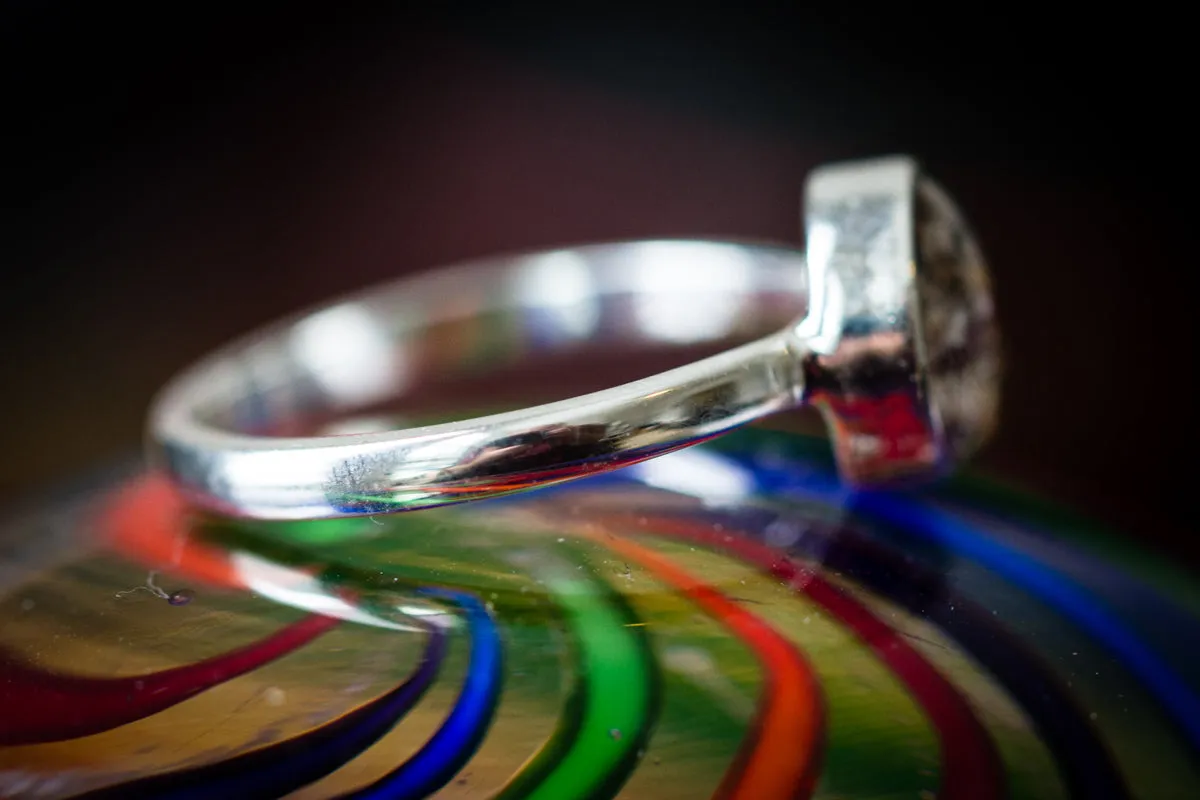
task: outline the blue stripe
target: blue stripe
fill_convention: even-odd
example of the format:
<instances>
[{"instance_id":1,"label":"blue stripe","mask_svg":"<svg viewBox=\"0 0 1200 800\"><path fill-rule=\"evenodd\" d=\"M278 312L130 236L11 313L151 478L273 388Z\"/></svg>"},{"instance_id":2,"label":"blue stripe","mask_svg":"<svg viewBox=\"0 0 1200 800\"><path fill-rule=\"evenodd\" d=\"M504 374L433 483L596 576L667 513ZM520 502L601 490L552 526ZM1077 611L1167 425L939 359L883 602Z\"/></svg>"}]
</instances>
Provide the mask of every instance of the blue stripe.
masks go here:
<instances>
[{"instance_id":1,"label":"blue stripe","mask_svg":"<svg viewBox=\"0 0 1200 800\"><path fill-rule=\"evenodd\" d=\"M906 532L953 549L973 559L1054 606L1121 659L1155 697L1164 710L1182 730L1194 748L1200 749L1200 700L1187 684L1132 631L1093 596L1067 578L1019 552L987 538L948 513L906 501L901 497L874 492L855 494L853 505L903 528Z\"/></svg>"},{"instance_id":2,"label":"blue stripe","mask_svg":"<svg viewBox=\"0 0 1200 800\"><path fill-rule=\"evenodd\" d=\"M466 593L434 588L422 588L419 593L453 603L463 611L470 631L470 656L462 689L454 707L440 728L421 749L397 769L370 785L343 795L344 800L403 800L426 797L448 783L477 751L492 721L502 686L503 650L498 628L484 605L474 596Z\"/></svg>"},{"instance_id":3,"label":"blue stripe","mask_svg":"<svg viewBox=\"0 0 1200 800\"><path fill-rule=\"evenodd\" d=\"M976 561L1059 610L1120 659L1154 697L1167 716L1179 727L1194 749L1200 749L1200 700L1188 684L1113 613L1108 611L1101 598L1083 589L1067 576L1053 571L1030 557L989 537L986 532L944 511L899 494L880 491L849 491L832 473L806 470L802 478L782 479L758 468L753 469L760 489L810 498L872 516L898 527L902 533L949 548Z\"/></svg>"}]
</instances>

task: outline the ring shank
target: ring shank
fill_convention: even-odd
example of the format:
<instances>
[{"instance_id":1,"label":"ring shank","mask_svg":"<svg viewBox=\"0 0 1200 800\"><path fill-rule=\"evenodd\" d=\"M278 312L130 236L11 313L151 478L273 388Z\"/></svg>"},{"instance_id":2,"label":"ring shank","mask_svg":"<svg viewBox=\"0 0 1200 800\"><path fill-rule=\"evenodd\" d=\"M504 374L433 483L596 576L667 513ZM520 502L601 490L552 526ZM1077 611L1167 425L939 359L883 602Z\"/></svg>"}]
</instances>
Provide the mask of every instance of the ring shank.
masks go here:
<instances>
[{"instance_id":1,"label":"ring shank","mask_svg":"<svg viewBox=\"0 0 1200 800\"><path fill-rule=\"evenodd\" d=\"M779 247L696 241L651 241L593 246L470 263L389 284L291 318L217 352L173 381L156 401L151 417L152 454L192 501L220 513L264 519L306 519L395 512L497 495L619 467L699 441L755 418L794 406L802 389L796 341L783 330L806 310L806 273L801 252ZM485 417L412 429L318 436L279 436L312 427L311 420L350 415L457 376L492 372L550 355L575 355L586 370L589 349L682 347L741 340L767 333L760 339L673 370L580 397Z\"/></svg>"}]
</instances>

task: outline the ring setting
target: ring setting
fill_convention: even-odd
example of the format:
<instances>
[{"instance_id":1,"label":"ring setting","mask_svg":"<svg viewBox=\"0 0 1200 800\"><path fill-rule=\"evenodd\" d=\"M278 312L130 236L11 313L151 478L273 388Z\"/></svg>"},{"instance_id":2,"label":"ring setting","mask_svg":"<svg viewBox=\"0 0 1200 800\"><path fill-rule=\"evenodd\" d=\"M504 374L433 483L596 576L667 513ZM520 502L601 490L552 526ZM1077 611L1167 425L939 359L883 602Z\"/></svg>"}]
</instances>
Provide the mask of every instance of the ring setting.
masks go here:
<instances>
[{"instance_id":1,"label":"ring setting","mask_svg":"<svg viewBox=\"0 0 1200 800\"><path fill-rule=\"evenodd\" d=\"M497 259L449 268L377 287L276 324L218 351L175 378L155 400L148 423L152 458L191 502L211 512L258 519L315 519L399 512L497 496L611 470L694 444L765 416L813 404L828 422L839 472L851 486L878 485L935 477L972 455L996 426L1000 358L988 273L970 230L948 196L906 156L821 166L808 177L804 197L805 249L723 242L675 241L614 243ZM640 347L710 342L740 331L749 322L768 329L757 339L669 371L571 399L473 419L398 430L372 428L321 435L289 435L311 418L345 419L463 367L463 359L445 351L467 331L494 344L516 325L522 331L515 353L483 358L489 367L544 353L571 353L587 340Z\"/></svg>"}]
</instances>

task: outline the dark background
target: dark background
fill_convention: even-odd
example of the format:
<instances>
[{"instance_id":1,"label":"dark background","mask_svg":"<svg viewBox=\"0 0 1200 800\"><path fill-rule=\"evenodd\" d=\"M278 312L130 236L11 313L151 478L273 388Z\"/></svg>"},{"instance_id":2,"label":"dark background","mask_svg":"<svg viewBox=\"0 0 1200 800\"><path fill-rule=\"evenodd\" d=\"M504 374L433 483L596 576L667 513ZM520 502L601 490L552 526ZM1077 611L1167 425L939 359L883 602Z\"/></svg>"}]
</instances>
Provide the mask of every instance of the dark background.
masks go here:
<instances>
[{"instance_id":1,"label":"dark background","mask_svg":"<svg viewBox=\"0 0 1200 800\"><path fill-rule=\"evenodd\" d=\"M147 402L169 375L223 340L306 303L408 271L498 251L645 235L763 237L799 243L799 192L806 171L821 161L902 151L919 156L970 215L993 266L1009 358L1002 433L983 458L984 466L1176 552L1197 557L1185 495L1192 487L1194 346L1182 204L1174 190L1186 144L1168 138L1180 130L1174 59L1186 56L1164 35L1171 21L1088 17L1059 23L1028 13L956 15L906 7L890 12L726 9L588 14L502 5L402 12L386 3L364 10L230 12L192 7L126 10L110 4L7 2L0 23L4 68L4 270L0 317L3 363L1 499L87 468L137 446Z\"/></svg>"}]
</instances>

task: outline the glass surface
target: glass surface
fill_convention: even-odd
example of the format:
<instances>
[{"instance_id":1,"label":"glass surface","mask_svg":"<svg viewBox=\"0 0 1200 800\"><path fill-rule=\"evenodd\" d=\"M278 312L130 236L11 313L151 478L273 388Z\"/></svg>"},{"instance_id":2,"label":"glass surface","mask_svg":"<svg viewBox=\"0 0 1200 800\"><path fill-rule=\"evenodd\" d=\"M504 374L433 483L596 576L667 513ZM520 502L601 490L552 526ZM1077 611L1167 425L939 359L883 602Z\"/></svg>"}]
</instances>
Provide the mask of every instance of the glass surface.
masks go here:
<instances>
[{"instance_id":1,"label":"glass surface","mask_svg":"<svg viewBox=\"0 0 1200 800\"><path fill-rule=\"evenodd\" d=\"M1198 780L1200 591L1193 577L1116 537L1003 488L962 477L924 494L847 494L836 482L824 443L793 434L751 429L612 474L542 491L433 511L337 522L249 524L191 517L157 479L128 473L53 498L0 532L0 796L11 798L103 797L632 798L930 798L1193 797Z\"/></svg>"}]
</instances>

